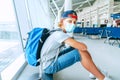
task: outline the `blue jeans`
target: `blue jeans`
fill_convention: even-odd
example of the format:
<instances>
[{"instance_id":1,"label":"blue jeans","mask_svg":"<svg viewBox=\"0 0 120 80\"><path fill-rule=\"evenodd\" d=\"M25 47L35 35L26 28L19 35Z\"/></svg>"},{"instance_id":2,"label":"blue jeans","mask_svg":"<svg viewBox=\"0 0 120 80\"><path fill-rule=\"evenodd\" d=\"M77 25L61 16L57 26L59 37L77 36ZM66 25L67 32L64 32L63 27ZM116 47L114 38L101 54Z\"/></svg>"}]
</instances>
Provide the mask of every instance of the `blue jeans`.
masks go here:
<instances>
[{"instance_id":1,"label":"blue jeans","mask_svg":"<svg viewBox=\"0 0 120 80\"><path fill-rule=\"evenodd\" d=\"M71 47L70 47L66 49L65 49L60 52L57 60L55 61L57 62L54 62L45 69L43 75L42 76L43 80L53 80L53 74L59 71L68 67L81 60L81 57L77 49L75 49Z\"/></svg>"}]
</instances>

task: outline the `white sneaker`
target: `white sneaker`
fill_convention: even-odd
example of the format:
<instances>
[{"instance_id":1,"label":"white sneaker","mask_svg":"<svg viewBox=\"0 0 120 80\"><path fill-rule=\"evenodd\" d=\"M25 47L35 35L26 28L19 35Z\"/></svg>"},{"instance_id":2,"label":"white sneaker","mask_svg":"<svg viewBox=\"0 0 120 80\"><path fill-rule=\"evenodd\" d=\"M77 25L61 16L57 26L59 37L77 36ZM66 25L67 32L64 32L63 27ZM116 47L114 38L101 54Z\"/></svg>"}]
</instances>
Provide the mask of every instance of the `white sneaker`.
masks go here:
<instances>
[{"instance_id":1,"label":"white sneaker","mask_svg":"<svg viewBox=\"0 0 120 80\"><path fill-rule=\"evenodd\" d=\"M113 80L109 77L105 77L104 80Z\"/></svg>"},{"instance_id":2,"label":"white sneaker","mask_svg":"<svg viewBox=\"0 0 120 80\"><path fill-rule=\"evenodd\" d=\"M99 68L99 69L105 76L109 76L107 72L108 71L104 71ZM89 75L90 80L91 79L96 79L96 78L91 72Z\"/></svg>"},{"instance_id":3,"label":"white sneaker","mask_svg":"<svg viewBox=\"0 0 120 80\"><path fill-rule=\"evenodd\" d=\"M104 80L113 80L109 77L105 77ZM98 80L100 79L96 79L94 80Z\"/></svg>"},{"instance_id":4,"label":"white sneaker","mask_svg":"<svg viewBox=\"0 0 120 80\"><path fill-rule=\"evenodd\" d=\"M90 80L91 79L96 79L96 78L91 72L89 75Z\"/></svg>"}]
</instances>

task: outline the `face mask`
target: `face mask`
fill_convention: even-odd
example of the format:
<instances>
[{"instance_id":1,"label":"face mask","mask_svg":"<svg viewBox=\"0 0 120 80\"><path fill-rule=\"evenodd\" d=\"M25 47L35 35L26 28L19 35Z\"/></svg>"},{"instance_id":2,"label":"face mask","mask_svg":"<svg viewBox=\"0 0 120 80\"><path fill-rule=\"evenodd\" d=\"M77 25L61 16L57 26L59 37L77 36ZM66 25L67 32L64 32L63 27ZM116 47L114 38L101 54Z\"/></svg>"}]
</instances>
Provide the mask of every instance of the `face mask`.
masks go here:
<instances>
[{"instance_id":1,"label":"face mask","mask_svg":"<svg viewBox=\"0 0 120 80\"><path fill-rule=\"evenodd\" d=\"M75 27L75 24L73 24L67 23L65 27L66 32L70 33L74 31Z\"/></svg>"}]
</instances>

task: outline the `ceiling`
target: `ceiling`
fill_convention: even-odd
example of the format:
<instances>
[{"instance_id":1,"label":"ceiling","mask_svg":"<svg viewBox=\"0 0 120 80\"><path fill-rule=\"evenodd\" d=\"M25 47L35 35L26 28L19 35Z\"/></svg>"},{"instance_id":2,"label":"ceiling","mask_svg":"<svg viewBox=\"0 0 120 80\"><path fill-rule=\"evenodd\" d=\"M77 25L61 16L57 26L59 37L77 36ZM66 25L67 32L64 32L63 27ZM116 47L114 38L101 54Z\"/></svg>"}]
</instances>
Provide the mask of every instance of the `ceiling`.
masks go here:
<instances>
[{"instance_id":1,"label":"ceiling","mask_svg":"<svg viewBox=\"0 0 120 80\"><path fill-rule=\"evenodd\" d=\"M72 4L74 4L72 6L73 10L77 11L81 11L83 8L91 6L96 0L72 0ZM50 5L52 10L54 14L57 14L59 8L60 9L61 9L63 5L65 0L50 0ZM55 4L56 4L56 5L55 6ZM57 7L58 7L58 8L57 9Z\"/></svg>"},{"instance_id":2,"label":"ceiling","mask_svg":"<svg viewBox=\"0 0 120 80\"><path fill-rule=\"evenodd\" d=\"M113 12L116 13L120 13L120 0L115 0L113 8Z\"/></svg>"},{"instance_id":3,"label":"ceiling","mask_svg":"<svg viewBox=\"0 0 120 80\"><path fill-rule=\"evenodd\" d=\"M73 10L77 11L81 11L84 9L82 8L88 7L92 5L93 5L96 0L72 0L72 4L74 4L72 6ZM56 16L58 14L58 10L60 10L63 6L65 0L49 0L50 2L50 7L52 11L52 13ZM120 12L120 0L113 0L115 1L114 4L114 11L115 13L118 12L116 13Z\"/></svg>"}]
</instances>

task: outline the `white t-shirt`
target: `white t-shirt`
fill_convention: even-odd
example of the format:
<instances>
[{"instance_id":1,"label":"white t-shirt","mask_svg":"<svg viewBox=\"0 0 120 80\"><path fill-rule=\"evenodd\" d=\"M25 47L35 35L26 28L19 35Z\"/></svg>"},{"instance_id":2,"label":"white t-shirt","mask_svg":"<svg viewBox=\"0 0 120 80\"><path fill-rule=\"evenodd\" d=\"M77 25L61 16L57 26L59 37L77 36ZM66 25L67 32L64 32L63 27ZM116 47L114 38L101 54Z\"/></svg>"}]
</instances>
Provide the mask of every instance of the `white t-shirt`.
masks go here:
<instances>
[{"instance_id":1,"label":"white t-shirt","mask_svg":"<svg viewBox=\"0 0 120 80\"><path fill-rule=\"evenodd\" d=\"M70 38L70 36L62 31L56 31L52 33L45 42L42 48L41 53L41 58L43 69L45 69L47 67L55 60L56 54L59 54L57 52L59 48L62 44L63 41L69 38Z\"/></svg>"}]
</instances>

